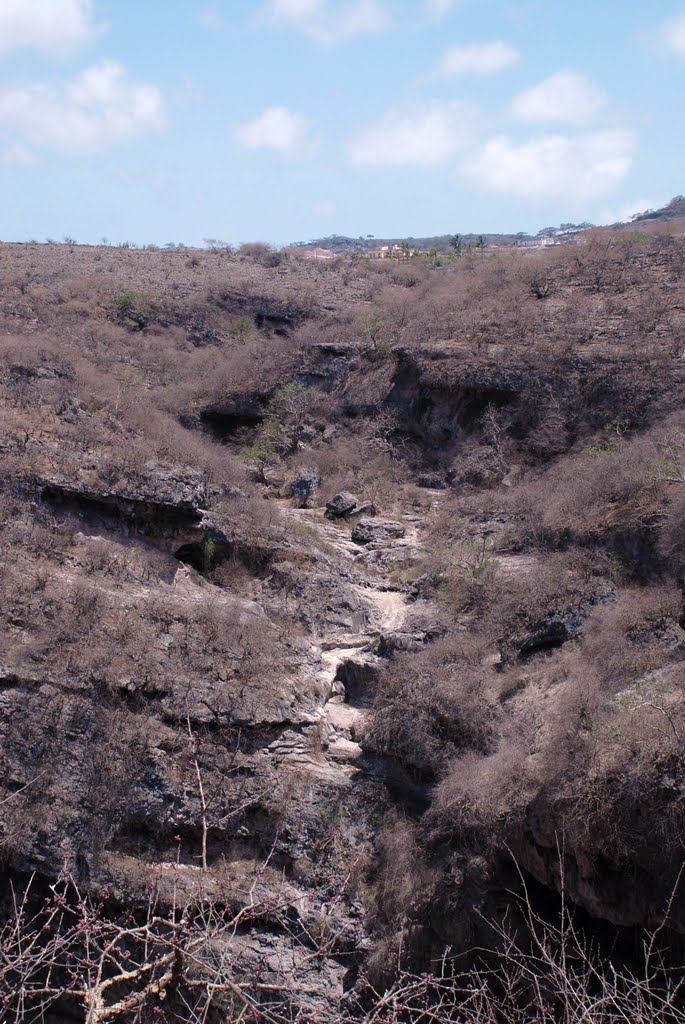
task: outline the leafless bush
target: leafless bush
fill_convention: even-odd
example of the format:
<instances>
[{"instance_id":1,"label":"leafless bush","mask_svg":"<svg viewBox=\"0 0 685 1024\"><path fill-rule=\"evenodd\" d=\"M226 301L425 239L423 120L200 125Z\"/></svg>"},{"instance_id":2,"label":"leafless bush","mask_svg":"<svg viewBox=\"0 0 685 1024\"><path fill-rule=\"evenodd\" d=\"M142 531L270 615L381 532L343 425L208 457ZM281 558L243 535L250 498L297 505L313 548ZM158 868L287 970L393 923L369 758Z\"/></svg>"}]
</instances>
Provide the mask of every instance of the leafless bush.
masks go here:
<instances>
[{"instance_id":1,"label":"leafless bush","mask_svg":"<svg viewBox=\"0 0 685 1024\"><path fill-rule=\"evenodd\" d=\"M465 668L461 659L462 647L458 640L452 639L434 643L429 650L419 656L399 658L386 669L381 677L374 708L374 714L366 742L373 748L398 758L421 776L433 777L441 772L455 754L464 749L488 750L491 741L494 709L488 700L478 671Z\"/></svg>"}]
</instances>

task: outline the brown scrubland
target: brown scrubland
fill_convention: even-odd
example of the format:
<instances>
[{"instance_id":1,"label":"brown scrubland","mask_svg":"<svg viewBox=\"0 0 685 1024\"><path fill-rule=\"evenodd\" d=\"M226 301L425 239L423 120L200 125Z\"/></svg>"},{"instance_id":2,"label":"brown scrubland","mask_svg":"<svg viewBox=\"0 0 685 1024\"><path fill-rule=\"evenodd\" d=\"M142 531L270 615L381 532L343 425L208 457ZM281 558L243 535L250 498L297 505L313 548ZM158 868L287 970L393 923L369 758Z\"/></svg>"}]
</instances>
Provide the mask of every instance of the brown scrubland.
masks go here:
<instances>
[{"instance_id":1,"label":"brown scrubland","mask_svg":"<svg viewBox=\"0 0 685 1024\"><path fill-rule=\"evenodd\" d=\"M685 884L685 225L677 220L633 230L593 230L545 250L474 250L442 260L421 256L400 263L346 257L319 263L262 246L160 251L70 245L0 244L0 547L3 557L0 644L0 999L2 1020L22 1022L369 1022L492 1024L684 1021ZM339 491L353 496L345 513L324 510Z\"/></svg>"}]
</instances>

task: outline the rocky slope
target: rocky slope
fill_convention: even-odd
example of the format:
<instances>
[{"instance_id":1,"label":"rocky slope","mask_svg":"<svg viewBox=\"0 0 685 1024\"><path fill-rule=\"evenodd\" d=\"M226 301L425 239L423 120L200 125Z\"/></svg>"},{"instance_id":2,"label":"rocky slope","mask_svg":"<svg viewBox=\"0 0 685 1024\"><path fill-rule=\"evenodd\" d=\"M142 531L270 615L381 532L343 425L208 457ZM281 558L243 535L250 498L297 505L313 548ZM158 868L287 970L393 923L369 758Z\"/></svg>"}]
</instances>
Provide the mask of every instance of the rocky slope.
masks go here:
<instances>
[{"instance_id":1,"label":"rocky slope","mask_svg":"<svg viewBox=\"0 0 685 1024\"><path fill-rule=\"evenodd\" d=\"M407 512L389 526L379 518L327 520L323 508L301 509L280 501L278 549L246 598L214 584L190 563L210 547L212 561L223 557L228 580L235 562L235 525L203 508L208 494L201 475L167 473L151 464L140 488L115 481L107 491L91 481L68 482L54 474L39 480L37 516L68 525L72 540L67 557L37 585L43 614L52 620L56 598L77 618L77 643L86 640L94 656L63 660L35 650L41 643L20 599L9 617L2 658L1 734L6 795L5 833L14 872L57 877L66 867L81 886L110 885L136 903L153 883L165 900L179 884L189 901L201 892L239 901L259 879L260 901L278 909L241 936L236 948L237 972L249 977L257 970L287 994L306 990L305 1006L338 1006L361 962L367 939L363 907L349 882L352 867L370 852L375 819L388 807L388 785L402 787L403 766L362 746L379 666L389 650L418 648L430 634L433 611L428 603L417 612L395 570L416 560L420 543L417 515ZM118 559L133 567L137 552L164 558L163 578L111 578ZM149 651L118 652L128 630L140 629L147 616L153 619ZM322 915L326 917L326 941L316 938ZM29 577L31 552L26 551L20 569ZM351 539L365 522L363 542ZM201 636L192 634L202 616Z\"/></svg>"},{"instance_id":2,"label":"rocky slope","mask_svg":"<svg viewBox=\"0 0 685 1024\"><path fill-rule=\"evenodd\" d=\"M511 921L526 934L519 899L531 892L537 912L554 915L562 891L591 933L632 961L642 927L658 927L675 949L685 926L684 896L678 889L663 917L681 863L685 800L684 730L685 436L681 340L685 248L593 238L570 253L457 262L448 269L277 267L211 254L204 272L162 266L163 255L110 256L112 281L135 268L142 289L161 288L155 302L110 293L84 254L69 262L7 281L1 297L0 540L4 564L0 643L0 817L5 877L18 891L34 875L42 898L61 875L101 903L108 920L144 919L153 894L164 914L228 913L231 924L207 942L208 956L280 1019L333 1021L367 1013L404 968L421 972L445 953L495 945L497 922ZM84 1019L72 1000L63 1019Z\"/></svg>"}]
</instances>

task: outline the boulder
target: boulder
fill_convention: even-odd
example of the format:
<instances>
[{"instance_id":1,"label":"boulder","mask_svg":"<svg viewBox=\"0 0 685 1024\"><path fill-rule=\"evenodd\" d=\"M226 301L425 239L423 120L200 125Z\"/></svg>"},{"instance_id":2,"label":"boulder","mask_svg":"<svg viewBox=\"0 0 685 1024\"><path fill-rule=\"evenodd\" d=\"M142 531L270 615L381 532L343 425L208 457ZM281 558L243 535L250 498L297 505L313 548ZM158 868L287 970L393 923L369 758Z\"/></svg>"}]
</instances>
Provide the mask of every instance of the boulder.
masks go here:
<instances>
[{"instance_id":1,"label":"boulder","mask_svg":"<svg viewBox=\"0 0 685 1024\"><path fill-rule=\"evenodd\" d=\"M546 614L533 622L527 622L520 632L514 631L501 646L502 659L505 664L513 662L515 658L524 659L532 654L559 646L582 635L587 621L598 606L616 605L618 599L615 586L609 581L600 579L590 592L578 596L577 600L564 606L550 608Z\"/></svg>"},{"instance_id":2,"label":"boulder","mask_svg":"<svg viewBox=\"0 0 685 1024\"><path fill-rule=\"evenodd\" d=\"M349 492L343 491L335 495L326 505L326 514L333 518L343 517L348 515L357 507L357 497Z\"/></svg>"},{"instance_id":3,"label":"boulder","mask_svg":"<svg viewBox=\"0 0 685 1024\"><path fill-rule=\"evenodd\" d=\"M352 541L362 544L403 538L405 534L405 527L400 523L392 520L365 518L364 517L357 522L352 532Z\"/></svg>"},{"instance_id":4,"label":"boulder","mask_svg":"<svg viewBox=\"0 0 685 1024\"><path fill-rule=\"evenodd\" d=\"M351 515L357 518L364 516L376 516L377 510L372 501L366 501L356 507Z\"/></svg>"},{"instance_id":5,"label":"boulder","mask_svg":"<svg viewBox=\"0 0 685 1024\"><path fill-rule=\"evenodd\" d=\"M312 466L305 466L297 469L292 479L291 484L292 496L300 503L301 507L305 507L307 503L313 496L319 488L320 480L320 474L317 468Z\"/></svg>"}]
</instances>

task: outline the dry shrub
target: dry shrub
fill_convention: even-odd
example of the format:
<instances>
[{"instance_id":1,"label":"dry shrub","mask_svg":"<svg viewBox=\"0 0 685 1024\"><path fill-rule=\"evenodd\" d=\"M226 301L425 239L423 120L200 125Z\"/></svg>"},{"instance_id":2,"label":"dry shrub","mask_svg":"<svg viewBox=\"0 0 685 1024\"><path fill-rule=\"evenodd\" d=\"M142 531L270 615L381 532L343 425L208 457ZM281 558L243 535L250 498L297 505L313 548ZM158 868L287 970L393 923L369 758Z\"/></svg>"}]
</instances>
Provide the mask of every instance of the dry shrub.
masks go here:
<instances>
[{"instance_id":1,"label":"dry shrub","mask_svg":"<svg viewBox=\"0 0 685 1024\"><path fill-rule=\"evenodd\" d=\"M617 872L615 885L628 886L626 871L646 871L653 888L645 902L657 902L677 869L683 823L682 803L676 795L685 784L685 769L681 749L685 728L685 697L680 666L685 645L685 636L675 620L680 608L680 594L671 587L646 590L621 591L618 605L598 609L586 626L586 637L564 646L551 662L547 659L491 675L484 691L503 695L505 703L497 718L489 752L462 751L444 768L427 821L435 832L493 856L504 847L530 851L530 845L553 851L556 837L563 835L569 858L583 864L601 858L608 871ZM601 892L604 875L595 882Z\"/></svg>"},{"instance_id":2,"label":"dry shrub","mask_svg":"<svg viewBox=\"0 0 685 1024\"><path fill-rule=\"evenodd\" d=\"M421 845L421 832L417 825L393 810L388 814L376 839L371 876L367 882L366 897L370 925L376 937L373 953L368 964L370 976L377 984L390 981L398 972L398 960L402 962L407 954L406 946L412 946L411 925L429 913L431 900L440 877L439 869L430 866Z\"/></svg>"},{"instance_id":3,"label":"dry shrub","mask_svg":"<svg viewBox=\"0 0 685 1024\"><path fill-rule=\"evenodd\" d=\"M370 501L379 508L386 510L394 504L400 487L406 480L406 467L394 455L381 419L376 423L366 420L354 420L350 428L340 425L332 436L315 449L316 464L321 474L322 482L321 499L323 503L340 490L351 490L361 501Z\"/></svg>"},{"instance_id":4,"label":"dry shrub","mask_svg":"<svg viewBox=\"0 0 685 1024\"><path fill-rule=\"evenodd\" d=\"M630 536L638 537L643 545L650 545L650 532L659 522L664 509L664 490L659 480L650 475L649 468L658 454L651 440L638 438L627 442L615 433L604 437L585 451L564 460L543 476L523 484L511 495L510 506L525 525L518 531L522 543L561 545L571 542L592 543L604 541L610 545L612 538L619 553L623 540L625 557L641 557L640 551L630 551Z\"/></svg>"},{"instance_id":5,"label":"dry shrub","mask_svg":"<svg viewBox=\"0 0 685 1024\"><path fill-rule=\"evenodd\" d=\"M427 278L427 269L421 264L415 263L405 266L398 266L393 269L390 276L393 283L406 288L412 289L425 282Z\"/></svg>"},{"instance_id":6,"label":"dry shrub","mask_svg":"<svg viewBox=\"0 0 685 1024\"><path fill-rule=\"evenodd\" d=\"M511 736L507 744L502 744L487 757L475 752L467 752L454 759L444 777L436 789L426 823L435 834L449 834L460 848L476 850L484 856L493 856L497 849L511 840L540 788L540 779L530 776L528 761L529 748L524 735L520 732Z\"/></svg>"},{"instance_id":7,"label":"dry shrub","mask_svg":"<svg viewBox=\"0 0 685 1024\"><path fill-rule=\"evenodd\" d=\"M591 667L606 694L613 694L680 656L685 649L685 635L678 624L682 611L682 596L676 587L663 585L658 587L625 589L620 591L618 604L614 607L598 608L588 623L583 648L576 655L575 671L582 671L583 666Z\"/></svg>"},{"instance_id":8,"label":"dry shrub","mask_svg":"<svg viewBox=\"0 0 685 1024\"><path fill-rule=\"evenodd\" d=\"M676 486L675 491L672 495L668 514L662 527L659 540L659 552L683 590L685 590L685 485Z\"/></svg>"},{"instance_id":9,"label":"dry shrub","mask_svg":"<svg viewBox=\"0 0 685 1024\"><path fill-rule=\"evenodd\" d=\"M239 251L240 255L248 258L265 267L278 267L287 257L287 253L275 249L272 245L262 242L253 242L240 244Z\"/></svg>"},{"instance_id":10,"label":"dry shrub","mask_svg":"<svg viewBox=\"0 0 685 1024\"><path fill-rule=\"evenodd\" d=\"M482 674L479 670L466 667L463 662L463 649L458 639L451 638L435 642L427 651L415 656L404 656L391 663L381 674L372 718L365 743L372 748L396 758L409 767L421 778L431 779L439 775L452 758L463 749L487 750L492 742L494 710L485 691Z\"/></svg>"}]
</instances>

